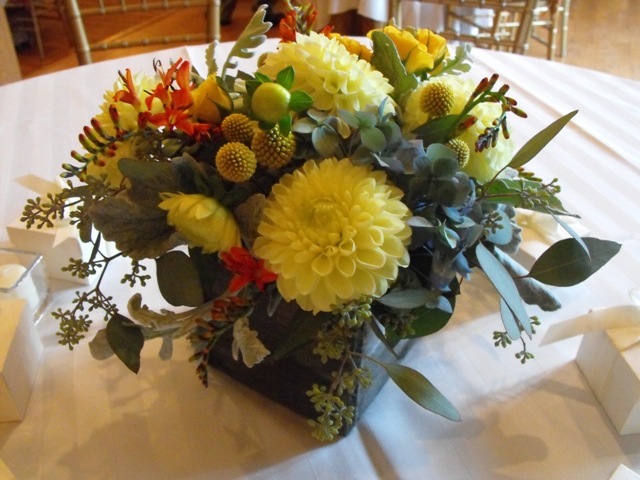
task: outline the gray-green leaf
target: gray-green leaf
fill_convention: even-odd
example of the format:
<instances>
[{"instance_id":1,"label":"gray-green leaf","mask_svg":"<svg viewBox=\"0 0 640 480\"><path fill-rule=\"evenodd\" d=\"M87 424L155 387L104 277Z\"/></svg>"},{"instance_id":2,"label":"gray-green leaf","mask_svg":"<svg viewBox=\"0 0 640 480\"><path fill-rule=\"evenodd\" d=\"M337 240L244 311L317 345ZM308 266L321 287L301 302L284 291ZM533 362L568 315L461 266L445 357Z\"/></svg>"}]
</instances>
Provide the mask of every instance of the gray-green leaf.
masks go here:
<instances>
[{"instance_id":1,"label":"gray-green leaf","mask_svg":"<svg viewBox=\"0 0 640 480\"><path fill-rule=\"evenodd\" d=\"M461 420L459 413L450 401L426 378L418 372L408 367L397 364L385 364L380 361L380 365L384 367L392 381L410 398L419 405L428 410L444 417L450 420L457 421Z\"/></svg>"},{"instance_id":2,"label":"gray-green leaf","mask_svg":"<svg viewBox=\"0 0 640 480\"><path fill-rule=\"evenodd\" d=\"M181 251L171 251L156 259L157 277L158 285L163 298L169 303L174 306L189 306L194 307L203 304L203 294L200 279L197 268L189 256Z\"/></svg>"},{"instance_id":3,"label":"gray-green leaf","mask_svg":"<svg viewBox=\"0 0 640 480\"><path fill-rule=\"evenodd\" d=\"M116 356L134 373L138 373L140 366L140 353L144 344L144 337L142 332L139 327L133 322L120 314L116 314L108 321L106 329L106 336L109 344Z\"/></svg>"}]
</instances>

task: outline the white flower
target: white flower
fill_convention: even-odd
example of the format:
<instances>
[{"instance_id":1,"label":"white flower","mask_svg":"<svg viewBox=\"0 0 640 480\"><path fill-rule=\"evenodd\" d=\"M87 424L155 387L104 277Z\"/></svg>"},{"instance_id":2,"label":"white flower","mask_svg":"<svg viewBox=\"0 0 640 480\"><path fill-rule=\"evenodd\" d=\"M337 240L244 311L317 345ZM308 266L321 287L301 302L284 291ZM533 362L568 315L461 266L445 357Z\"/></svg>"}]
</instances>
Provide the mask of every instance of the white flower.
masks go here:
<instances>
[{"instance_id":1,"label":"white flower","mask_svg":"<svg viewBox=\"0 0 640 480\"><path fill-rule=\"evenodd\" d=\"M385 77L367 62L350 53L339 41L310 31L309 36L298 34L296 42L279 44L278 51L268 55L264 64L257 71L273 78L282 70L289 66L294 67L295 79L291 90L303 90L314 99L314 108L336 115L338 109L344 109L353 112L363 110L369 105L379 105L387 98L386 111L390 113L394 110L393 102L387 96L394 89Z\"/></svg>"},{"instance_id":2,"label":"white flower","mask_svg":"<svg viewBox=\"0 0 640 480\"><path fill-rule=\"evenodd\" d=\"M239 351L242 355L243 361L248 368L252 367L256 364L260 363L270 352L262 343L258 338L258 333L249 328L249 321L247 317L243 317L235 321L233 331L234 340L232 346L232 352L234 360L238 361Z\"/></svg>"}]
</instances>

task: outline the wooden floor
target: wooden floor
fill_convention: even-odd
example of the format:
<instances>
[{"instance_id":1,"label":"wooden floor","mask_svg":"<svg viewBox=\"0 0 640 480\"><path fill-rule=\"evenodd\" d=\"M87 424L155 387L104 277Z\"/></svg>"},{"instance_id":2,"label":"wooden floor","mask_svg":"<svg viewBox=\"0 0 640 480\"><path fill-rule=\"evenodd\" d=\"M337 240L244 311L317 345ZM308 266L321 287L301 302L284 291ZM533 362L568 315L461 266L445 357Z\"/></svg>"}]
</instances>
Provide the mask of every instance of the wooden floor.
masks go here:
<instances>
[{"instance_id":1,"label":"wooden floor","mask_svg":"<svg viewBox=\"0 0 640 480\"><path fill-rule=\"evenodd\" d=\"M637 29L640 24L640 0L571 0L567 57L561 61L569 64L597 70L640 81L640 46ZM35 45L21 50L18 55L23 77L27 78L72 67L78 65L71 43L60 20L47 19L40 22L46 55L44 60L40 59ZM117 39L132 31L173 31L180 28L195 31L204 29L204 11L193 9L189 12L170 16L162 14L150 22L148 17L143 16L130 21L119 19L106 25L99 19L88 20L87 30L91 32L89 41L107 38ZM222 41L234 40L251 16L254 0L239 0L231 25L222 27ZM352 12L332 17L332 23L336 25L337 31L357 34L373 25ZM94 53L94 62L159 49L155 46ZM528 55L544 58L546 48L532 41Z\"/></svg>"}]
</instances>

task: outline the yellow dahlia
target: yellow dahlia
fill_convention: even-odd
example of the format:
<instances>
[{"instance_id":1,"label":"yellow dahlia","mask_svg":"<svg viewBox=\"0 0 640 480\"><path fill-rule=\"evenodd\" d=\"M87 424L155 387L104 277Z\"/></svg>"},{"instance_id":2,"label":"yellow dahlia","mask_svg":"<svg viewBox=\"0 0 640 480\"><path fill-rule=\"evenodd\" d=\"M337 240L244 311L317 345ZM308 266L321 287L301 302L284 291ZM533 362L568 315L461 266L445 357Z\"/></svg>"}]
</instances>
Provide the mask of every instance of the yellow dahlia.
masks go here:
<instances>
[{"instance_id":1,"label":"yellow dahlia","mask_svg":"<svg viewBox=\"0 0 640 480\"><path fill-rule=\"evenodd\" d=\"M267 201L254 245L254 253L265 260L266 268L278 274L277 289L287 301L296 300L303 310L327 311L363 296L381 297L398 275L398 267L408 266L409 256L406 247L410 240L411 230L406 222L411 212L401 201L403 193L399 188L388 184L386 174L368 167L353 165L349 159L329 159L319 162L309 161L291 174L284 175L274 187Z\"/></svg>"},{"instance_id":2,"label":"yellow dahlia","mask_svg":"<svg viewBox=\"0 0 640 480\"><path fill-rule=\"evenodd\" d=\"M158 206L162 209L168 211L167 222L183 235L191 247L201 247L205 253L224 252L229 251L232 247L241 245L240 233L233 214L215 199L201 194L161 193L163 200Z\"/></svg>"},{"instance_id":3,"label":"yellow dahlia","mask_svg":"<svg viewBox=\"0 0 640 480\"><path fill-rule=\"evenodd\" d=\"M104 102L100 107L101 113L95 117L101 124L107 134L115 136L115 130L109 112L110 105L114 104L118 112L120 120L120 124L123 129L130 131L138 131L138 115L139 111L132 105L123 101L114 102L114 98L115 92L125 89L125 82L120 78L114 84L113 91L107 91L104 95ZM159 78L152 76L148 76L141 73L133 76L133 83L135 88L135 92L141 103L141 110L147 111L145 100L150 94L159 82ZM157 114L164 110L162 103L158 98L154 98L150 110L151 114Z\"/></svg>"},{"instance_id":4,"label":"yellow dahlia","mask_svg":"<svg viewBox=\"0 0 640 480\"><path fill-rule=\"evenodd\" d=\"M311 31L308 36L298 34L296 42L279 44L278 51L270 54L258 71L273 78L286 67L291 66L295 69L295 80L290 91L303 90L314 99L314 108L334 114L341 108L353 112L365 109L366 105L380 105L392 90L392 87L384 76L367 62L350 53L337 39L332 39ZM392 101L387 101L387 112L393 111Z\"/></svg>"}]
</instances>

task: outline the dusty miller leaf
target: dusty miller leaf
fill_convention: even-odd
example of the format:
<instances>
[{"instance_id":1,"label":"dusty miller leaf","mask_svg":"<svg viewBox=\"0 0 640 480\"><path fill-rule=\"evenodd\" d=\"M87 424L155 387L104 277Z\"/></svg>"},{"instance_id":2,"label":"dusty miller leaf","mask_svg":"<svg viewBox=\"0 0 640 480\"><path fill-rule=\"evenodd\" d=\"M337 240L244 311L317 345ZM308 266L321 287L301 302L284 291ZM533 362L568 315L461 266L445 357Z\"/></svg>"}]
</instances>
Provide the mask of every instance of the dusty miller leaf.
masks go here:
<instances>
[{"instance_id":1,"label":"dusty miller leaf","mask_svg":"<svg viewBox=\"0 0 640 480\"><path fill-rule=\"evenodd\" d=\"M261 5L256 11L252 18L236 41L228 56L223 68L221 78L225 78L227 69L236 69L238 66L238 62L233 60L234 57L247 59L253 57L255 53L254 50L265 42L267 38L266 34L272 26L272 22L264 22L267 5Z\"/></svg>"}]
</instances>

